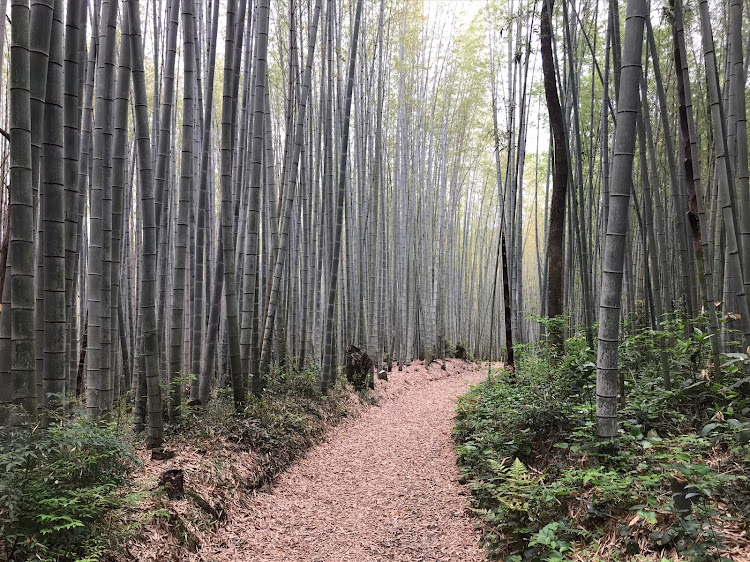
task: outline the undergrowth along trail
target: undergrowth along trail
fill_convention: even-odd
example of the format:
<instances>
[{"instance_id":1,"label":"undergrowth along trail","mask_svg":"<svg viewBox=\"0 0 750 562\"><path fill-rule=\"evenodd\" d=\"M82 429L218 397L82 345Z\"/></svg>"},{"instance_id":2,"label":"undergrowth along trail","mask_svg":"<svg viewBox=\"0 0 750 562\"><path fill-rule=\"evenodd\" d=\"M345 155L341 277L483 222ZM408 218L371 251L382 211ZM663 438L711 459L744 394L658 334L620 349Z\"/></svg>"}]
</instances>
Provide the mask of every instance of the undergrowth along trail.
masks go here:
<instances>
[{"instance_id":1,"label":"undergrowth along trail","mask_svg":"<svg viewBox=\"0 0 750 562\"><path fill-rule=\"evenodd\" d=\"M473 511L485 522L487 531L483 538L492 559L516 562L583 560L594 562L623 561L749 562L748 517L750 502L750 403L748 399L750 356L737 353L725 355L722 380L699 370L708 347L699 329L688 335L679 327L674 334L672 379L679 386L669 391L662 389L657 340L648 330L624 340L620 366L624 379L628 404L620 410L621 430L616 442L597 440L595 428L593 352L580 334L567 340L565 354L551 362L548 348L538 345L521 349L515 373L493 370L492 376L460 398L455 433L458 455L471 488Z\"/></svg>"},{"instance_id":2,"label":"undergrowth along trail","mask_svg":"<svg viewBox=\"0 0 750 562\"><path fill-rule=\"evenodd\" d=\"M456 481L459 476L451 435L456 398L485 376L485 368L461 361L449 361L444 372L436 362L426 370L420 362L390 376L390 381L380 383L375 406L365 409L360 416L345 421L333 430L326 443L313 448L307 456L280 476L270 493L260 492L244 513L230 513L228 522L192 555L193 560L271 561L276 560L318 561L327 560L478 561L485 560L472 517L467 513L466 492Z\"/></svg>"}]
</instances>

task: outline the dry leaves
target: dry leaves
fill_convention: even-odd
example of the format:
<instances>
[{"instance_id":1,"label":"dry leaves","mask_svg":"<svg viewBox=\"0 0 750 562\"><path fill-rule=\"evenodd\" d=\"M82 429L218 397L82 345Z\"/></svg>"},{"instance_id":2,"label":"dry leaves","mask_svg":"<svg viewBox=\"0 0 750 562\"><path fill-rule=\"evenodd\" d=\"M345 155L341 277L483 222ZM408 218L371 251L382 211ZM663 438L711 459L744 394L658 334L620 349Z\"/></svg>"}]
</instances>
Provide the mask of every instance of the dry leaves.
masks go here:
<instances>
[{"instance_id":1,"label":"dry leaves","mask_svg":"<svg viewBox=\"0 0 750 562\"><path fill-rule=\"evenodd\" d=\"M229 518L217 529L188 528L200 546L193 554L167 555L173 541L166 529L152 528L145 543L133 545L132 552L140 560L190 559L196 561L412 561L485 561L475 523L467 511L467 491L457 483L458 473L451 436L455 398L485 377L486 371L478 365L452 360L443 372L437 362L426 369L418 361L400 372L394 370L387 381L377 381L376 404L331 430L327 442L313 448L305 457L280 476L271 492L253 494L238 486L242 474L252 470L250 454L227 450L212 451L210 455L195 454L187 443L177 448L178 455L171 463L185 467L189 485L209 501L220 503ZM175 502L174 510L189 522L196 507L188 499ZM226 480L227 465L239 478ZM147 463L149 475L153 476L153 463Z\"/></svg>"}]
</instances>

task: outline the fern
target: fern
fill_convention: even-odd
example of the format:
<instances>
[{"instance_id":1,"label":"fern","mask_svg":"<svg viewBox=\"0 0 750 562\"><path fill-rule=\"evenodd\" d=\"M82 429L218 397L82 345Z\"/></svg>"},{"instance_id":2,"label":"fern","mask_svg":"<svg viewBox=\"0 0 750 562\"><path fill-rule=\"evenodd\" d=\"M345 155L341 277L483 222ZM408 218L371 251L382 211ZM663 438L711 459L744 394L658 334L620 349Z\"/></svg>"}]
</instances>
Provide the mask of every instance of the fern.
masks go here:
<instances>
[{"instance_id":1,"label":"fern","mask_svg":"<svg viewBox=\"0 0 750 562\"><path fill-rule=\"evenodd\" d=\"M529 472L526 466L516 457L508 473L508 477L511 482L518 482L522 480L524 481L528 480Z\"/></svg>"}]
</instances>

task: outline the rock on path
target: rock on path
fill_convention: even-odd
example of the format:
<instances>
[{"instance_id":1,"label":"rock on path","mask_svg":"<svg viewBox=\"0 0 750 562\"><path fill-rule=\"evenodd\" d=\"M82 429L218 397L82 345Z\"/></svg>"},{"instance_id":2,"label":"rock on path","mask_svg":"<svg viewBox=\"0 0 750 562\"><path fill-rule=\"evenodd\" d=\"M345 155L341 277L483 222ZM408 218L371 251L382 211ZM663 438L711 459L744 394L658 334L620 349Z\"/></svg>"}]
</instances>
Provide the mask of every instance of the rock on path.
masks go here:
<instances>
[{"instance_id":1,"label":"rock on path","mask_svg":"<svg viewBox=\"0 0 750 562\"><path fill-rule=\"evenodd\" d=\"M380 402L333 429L326 442L317 446L280 477L270 493L259 493L249 512L234 515L228 526L217 534L211 544L204 544L199 554L201 560L218 561L364 562L369 561L483 561L485 557L478 543L479 535L467 510L468 491L457 483L458 475L451 435L456 398L485 376L485 368L460 361L449 361L447 372L434 362L428 370L416 362L402 372L391 372L389 382L378 381Z\"/></svg>"}]
</instances>

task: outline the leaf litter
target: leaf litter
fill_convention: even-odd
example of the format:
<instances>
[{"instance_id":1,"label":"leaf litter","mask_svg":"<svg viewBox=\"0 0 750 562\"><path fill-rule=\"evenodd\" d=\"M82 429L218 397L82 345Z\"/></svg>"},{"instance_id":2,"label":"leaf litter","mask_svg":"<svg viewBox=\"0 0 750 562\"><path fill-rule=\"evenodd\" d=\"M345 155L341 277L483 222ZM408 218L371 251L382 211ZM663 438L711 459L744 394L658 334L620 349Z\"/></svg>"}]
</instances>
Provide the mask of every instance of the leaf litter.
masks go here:
<instances>
[{"instance_id":1,"label":"leaf litter","mask_svg":"<svg viewBox=\"0 0 750 562\"><path fill-rule=\"evenodd\" d=\"M481 532L468 509L468 489L458 483L459 475L451 434L456 398L484 378L486 371L480 365L449 359L444 372L437 361L426 368L417 360L403 370L390 372L388 381L377 381L370 408L361 406L352 398L351 410L357 413L329 430L325 441L315 446L270 485L254 491L245 486L253 471L253 452L240 451L227 442L217 442L210 452L186 442L168 444L178 453L171 463L184 469L187 486L207 502L210 515L189 496L169 503L151 499L141 508L168 512L147 527L140 539L128 546L129 554L139 560L238 561L361 562L368 561L441 562L486 560L479 542ZM145 461L141 481L148 482L167 466Z\"/></svg>"}]
</instances>

